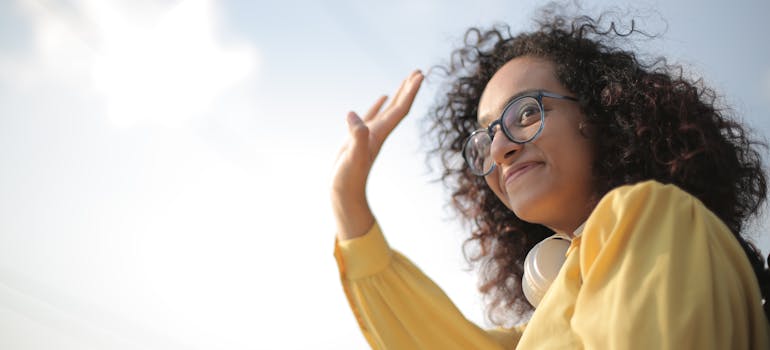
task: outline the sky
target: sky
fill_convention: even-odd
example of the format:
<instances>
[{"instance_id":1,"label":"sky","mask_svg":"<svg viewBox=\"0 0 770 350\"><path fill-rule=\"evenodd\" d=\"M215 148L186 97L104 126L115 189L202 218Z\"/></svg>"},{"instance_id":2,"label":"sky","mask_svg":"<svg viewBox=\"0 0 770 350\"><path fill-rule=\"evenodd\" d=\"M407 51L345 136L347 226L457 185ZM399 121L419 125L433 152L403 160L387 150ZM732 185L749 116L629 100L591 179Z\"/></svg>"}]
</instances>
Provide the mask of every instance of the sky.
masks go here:
<instances>
[{"instance_id":1,"label":"sky","mask_svg":"<svg viewBox=\"0 0 770 350\"><path fill-rule=\"evenodd\" d=\"M345 116L348 110L364 111L379 95L392 93L407 73L445 62L468 27L508 23L514 32L528 29L538 1L364 1L108 0L0 0L0 348L6 349L361 349L367 346L345 301L333 256L334 226L328 197L333 160L346 135ZM624 10L631 6L648 15L636 24L663 37L638 43L650 56L663 55L684 65L688 74L703 77L761 138L770 135L770 53L765 19L770 3L758 0L720 1L584 1L582 7L592 15L612 5ZM447 194L426 165L420 122L437 96L438 80L429 75L407 119L395 130L375 164L368 188L369 201L391 245L407 255L442 287L468 318L484 327L483 304L460 248L467 232L446 205ZM761 216L752 228L757 234L770 228L767 215ZM770 253L770 239L756 237L765 255Z\"/></svg>"}]
</instances>

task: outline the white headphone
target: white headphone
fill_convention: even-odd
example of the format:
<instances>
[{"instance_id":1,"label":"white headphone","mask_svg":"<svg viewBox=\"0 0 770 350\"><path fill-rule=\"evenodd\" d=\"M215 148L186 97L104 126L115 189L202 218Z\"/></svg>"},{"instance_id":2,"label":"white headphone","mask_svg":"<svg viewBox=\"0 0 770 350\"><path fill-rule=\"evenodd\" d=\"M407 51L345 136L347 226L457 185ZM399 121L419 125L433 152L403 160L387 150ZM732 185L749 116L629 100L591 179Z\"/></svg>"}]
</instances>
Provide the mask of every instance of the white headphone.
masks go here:
<instances>
[{"instance_id":1,"label":"white headphone","mask_svg":"<svg viewBox=\"0 0 770 350\"><path fill-rule=\"evenodd\" d=\"M571 239L566 235L557 233L545 239L534 246L528 253L525 259L524 266L524 273L522 279L522 288L525 296L530 303L536 308L546 292L558 274L566 258L566 253L571 243ZM575 232L575 236L581 235L583 227L582 224Z\"/></svg>"}]
</instances>

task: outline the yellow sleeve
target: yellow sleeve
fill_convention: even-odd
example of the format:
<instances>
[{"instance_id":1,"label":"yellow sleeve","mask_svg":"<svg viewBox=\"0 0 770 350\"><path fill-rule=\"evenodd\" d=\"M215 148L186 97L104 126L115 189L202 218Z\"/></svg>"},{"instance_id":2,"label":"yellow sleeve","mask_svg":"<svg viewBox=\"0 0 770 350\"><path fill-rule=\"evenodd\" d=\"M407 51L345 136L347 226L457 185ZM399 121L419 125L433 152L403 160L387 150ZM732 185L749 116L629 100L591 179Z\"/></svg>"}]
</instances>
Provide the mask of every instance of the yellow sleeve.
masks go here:
<instances>
[{"instance_id":1,"label":"yellow sleeve","mask_svg":"<svg viewBox=\"0 0 770 350\"><path fill-rule=\"evenodd\" d=\"M651 182L616 189L602 199L586 224L580 248L580 270L583 281L575 306L572 328L587 349L768 349L768 324L762 309L759 287L751 266L741 247L724 223L695 198L674 186Z\"/></svg>"},{"instance_id":2,"label":"yellow sleeve","mask_svg":"<svg viewBox=\"0 0 770 350\"><path fill-rule=\"evenodd\" d=\"M336 242L335 253L345 293L365 338L373 349L513 349L520 334L518 329L485 331L466 319L440 288L407 259L389 248L376 222L366 235L353 239Z\"/></svg>"}]
</instances>

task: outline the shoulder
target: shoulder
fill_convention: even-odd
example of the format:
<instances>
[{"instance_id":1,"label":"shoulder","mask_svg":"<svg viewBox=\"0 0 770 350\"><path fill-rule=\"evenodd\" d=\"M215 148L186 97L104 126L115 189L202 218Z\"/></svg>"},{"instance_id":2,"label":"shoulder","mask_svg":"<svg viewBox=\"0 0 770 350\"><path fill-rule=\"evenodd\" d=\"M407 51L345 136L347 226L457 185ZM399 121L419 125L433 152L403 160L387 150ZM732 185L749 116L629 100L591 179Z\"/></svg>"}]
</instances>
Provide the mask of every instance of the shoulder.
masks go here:
<instances>
[{"instance_id":1,"label":"shoulder","mask_svg":"<svg viewBox=\"0 0 770 350\"><path fill-rule=\"evenodd\" d=\"M692 217L696 212L701 215L714 216L700 200L673 184L663 184L654 180L650 180L634 184L622 186L614 189L607 193L599 202L589 218L603 221L612 220L629 220L675 218L686 220Z\"/></svg>"},{"instance_id":2,"label":"shoulder","mask_svg":"<svg viewBox=\"0 0 770 350\"><path fill-rule=\"evenodd\" d=\"M706 208L697 198L673 184L663 184L654 180L649 180L642 182L630 185L621 186L610 191L599 201L597 208L606 209L605 207L609 206L617 210L627 210L659 205L670 205L680 203L686 205L698 205Z\"/></svg>"},{"instance_id":3,"label":"shoulder","mask_svg":"<svg viewBox=\"0 0 770 350\"><path fill-rule=\"evenodd\" d=\"M629 244L638 243L645 246L650 244L649 240L653 238L656 244L677 245L675 241L692 239L697 237L705 239L712 234L732 236L726 225L698 199L675 185L662 183L655 181L646 181L635 184L618 187L605 195L599 202L586 223L583 240L587 245L597 244L602 246L609 241L614 240Z\"/></svg>"},{"instance_id":4,"label":"shoulder","mask_svg":"<svg viewBox=\"0 0 770 350\"><path fill-rule=\"evenodd\" d=\"M695 348L716 344L715 348L730 348L730 339L757 339L758 344L765 344L767 326L761 303L762 298L752 266L737 239L722 221L696 198L676 186L649 181L614 189L603 197L586 223L583 233L577 240L578 254L576 258L581 285L573 324L585 335L595 330L581 325L610 324L618 334L638 335L618 340L661 342L647 348L659 348L674 344L691 344ZM604 341L603 335L596 333L594 340Z\"/></svg>"}]
</instances>

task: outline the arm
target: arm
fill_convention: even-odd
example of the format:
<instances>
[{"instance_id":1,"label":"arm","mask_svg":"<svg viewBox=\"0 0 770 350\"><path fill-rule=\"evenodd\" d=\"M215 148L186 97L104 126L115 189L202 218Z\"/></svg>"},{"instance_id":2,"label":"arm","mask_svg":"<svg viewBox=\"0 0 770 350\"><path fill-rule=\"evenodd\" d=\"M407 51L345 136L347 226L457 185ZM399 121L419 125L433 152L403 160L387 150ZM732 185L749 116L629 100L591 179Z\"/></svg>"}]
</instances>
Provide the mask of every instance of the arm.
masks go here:
<instances>
[{"instance_id":1,"label":"arm","mask_svg":"<svg viewBox=\"0 0 770 350\"><path fill-rule=\"evenodd\" d=\"M376 349L501 349L500 344L515 346L521 331L496 330L487 333L466 319L438 286L407 259L389 248L368 205L365 192L367 178L374 161L386 138L408 112L423 79L421 73L415 71L402 84L389 106L382 110L386 97L379 98L362 119L350 111L347 119L350 137L339 153L334 172L331 197L338 230L335 252L345 293L362 331L370 345Z\"/></svg>"},{"instance_id":2,"label":"arm","mask_svg":"<svg viewBox=\"0 0 770 350\"><path fill-rule=\"evenodd\" d=\"M405 257L389 248L376 222L369 232L358 238L337 242L335 253L344 290L364 336L373 349L479 349L500 350L515 347L522 329L484 331L465 318L441 289Z\"/></svg>"},{"instance_id":3,"label":"arm","mask_svg":"<svg viewBox=\"0 0 770 350\"><path fill-rule=\"evenodd\" d=\"M762 308L758 285L752 269L740 245L723 222L695 198L674 186L645 181L641 184L616 189L602 199L586 224L580 251L580 271L583 281L571 323L574 331L587 349L688 349L767 348L768 326Z\"/></svg>"}]
</instances>

